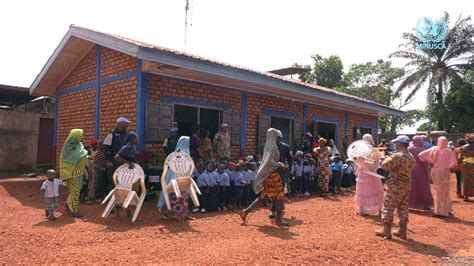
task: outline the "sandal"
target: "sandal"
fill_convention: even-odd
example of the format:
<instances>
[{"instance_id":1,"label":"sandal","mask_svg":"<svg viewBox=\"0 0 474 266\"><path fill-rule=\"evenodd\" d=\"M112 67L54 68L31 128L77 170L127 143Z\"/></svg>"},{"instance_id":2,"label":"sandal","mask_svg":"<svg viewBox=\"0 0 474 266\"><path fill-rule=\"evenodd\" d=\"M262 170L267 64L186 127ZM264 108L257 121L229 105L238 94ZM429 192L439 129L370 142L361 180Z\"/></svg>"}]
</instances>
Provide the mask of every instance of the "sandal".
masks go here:
<instances>
[{"instance_id":1,"label":"sandal","mask_svg":"<svg viewBox=\"0 0 474 266\"><path fill-rule=\"evenodd\" d=\"M248 220L248 213L243 210L240 212L240 218L241 218L243 222L242 225L246 225L246 224Z\"/></svg>"}]
</instances>

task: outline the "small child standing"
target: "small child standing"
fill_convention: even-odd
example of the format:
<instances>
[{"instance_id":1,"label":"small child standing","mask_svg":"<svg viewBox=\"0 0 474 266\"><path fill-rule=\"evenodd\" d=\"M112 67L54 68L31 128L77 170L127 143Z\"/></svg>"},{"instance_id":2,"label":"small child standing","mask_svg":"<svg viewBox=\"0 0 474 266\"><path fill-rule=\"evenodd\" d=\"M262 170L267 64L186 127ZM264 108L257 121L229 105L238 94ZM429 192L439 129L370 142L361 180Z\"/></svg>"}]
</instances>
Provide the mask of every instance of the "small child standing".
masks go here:
<instances>
[{"instance_id":1,"label":"small child standing","mask_svg":"<svg viewBox=\"0 0 474 266\"><path fill-rule=\"evenodd\" d=\"M341 187L342 175L342 169L343 165L341 160L339 156L337 155L335 155L331 164L332 177L334 189L335 194L342 193Z\"/></svg>"},{"instance_id":2,"label":"small child standing","mask_svg":"<svg viewBox=\"0 0 474 266\"><path fill-rule=\"evenodd\" d=\"M41 187L41 189L43 192L45 200L47 205L45 211L45 217L50 220L54 220L58 219L54 216L54 211L59 205L59 185L63 183L60 179L56 179L56 174L55 170L51 169L47 171L47 180L44 181Z\"/></svg>"},{"instance_id":3,"label":"small child standing","mask_svg":"<svg viewBox=\"0 0 474 266\"><path fill-rule=\"evenodd\" d=\"M200 210L203 214L204 212L205 214L208 203L208 187L207 182L208 176L205 170L205 165L201 162L199 162L196 167L197 169L197 182L196 182L198 187L201 192L200 201ZM199 210L198 208L194 208L193 212L198 212Z\"/></svg>"},{"instance_id":4,"label":"small child standing","mask_svg":"<svg viewBox=\"0 0 474 266\"><path fill-rule=\"evenodd\" d=\"M225 171L225 165L223 164L219 164L217 170L217 180L219 187L219 209L222 210L227 211L228 201L227 201L230 188L230 181L229 176Z\"/></svg>"},{"instance_id":5,"label":"small child standing","mask_svg":"<svg viewBox=\"0 0 474 266\"><path fill-rule=\"evenodd\" d=\"M293 178L294 188L293 193L297 195L298 196L302 196L304 183L303 172L303 161L302 157L298 157L296 162L293 165L292 170Z\"/></svg>"},{"instance_id":6,"label":"small child standing","mask_svg":"<svg viewBox=\"0 0 474 266\"><path fill-rule=\"evenodd\" d=\"M215 170L214 162L210 161L207 167L207 178L206 182L208 187L207 186L208 196L208 202L207 211L209 211L213 212L218 210L219 208L219 197L218 193L219 187L217 182L218 176L216 171Z\"/></svg>"},{"instance_id":7,"label":"small child standing","mask_svg":"<svg viewBox=\"0 0 474 266\"><path fill-rule=\"evenodd\" d=\"M354 168L353 163L351 159L347 159L345 164L343 165L342 170L343 174L341 186L344 188L350 188L354 186L355 184L354 179L355 181L354 174Z\"/></svg>"},{"instance_id":8,"label":"small child standing","mask_svg":"<svg viewBox=\"0 0 474 266\"><path fill-rule=\"evenodd\" d=\"M252 170L250 170L250 163L246 162L243 165L243 170L242 172L245 183L244 187L243 188L242 205L244 206L248 206L251 202L251 193L250 193L252 189L251 187L251 183L252 183L254 178Z\"/></svg>"},{"instance_id":9,"label":"small child standing","mask_svg":"<svg viewBox=\"0 0 474 266\"><path fill-rule=\"evenodd\" d=\"M312 173L310 177L310 192L314 193L316 192L317 184L317 166L315 161L312 157L309 161L309 164L312 171Z\"/></svg>"},{"instance_id":10,"label":"small child standing","mask_svg":"<svg viewBox=\"0 0 474 266\"><path fill-rule=\"evenodd\" d=\"M234 174L234 200L235 208L242 209L242 198L244 186L246 185L243 175L242 170L241 164L237 164L236 166L236 170Z\"/></svg>"},{"instance_id":11,"label":"small child standing","mask_svg":"<svg viewBox=\"0 0 474 266\"><path fill-rule=\"evenodd\" d=\"M314 166L310 164L308 160L304 160L303 165L304 186L305 193L303 194L306 196L310 196L310 190L311 182L314 172Z\"/></svg>"}]
</instances>

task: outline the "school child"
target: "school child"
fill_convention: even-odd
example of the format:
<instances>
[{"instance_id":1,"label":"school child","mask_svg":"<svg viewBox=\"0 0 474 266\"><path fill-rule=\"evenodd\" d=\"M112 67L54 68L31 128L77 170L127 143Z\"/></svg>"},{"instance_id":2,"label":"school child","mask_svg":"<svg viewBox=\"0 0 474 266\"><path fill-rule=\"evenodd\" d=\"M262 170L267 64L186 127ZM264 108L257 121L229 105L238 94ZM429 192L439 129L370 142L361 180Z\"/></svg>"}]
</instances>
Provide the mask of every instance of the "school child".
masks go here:
<instances>
[{"instance_id":1,"label":"school child","mask_svg":"<svg viewBox=\"0 0 474 266\"><path fill-rule=\"evenodd\" d=\"M345 164L343 165L342 169L343 175L341 185L342 188L350 188L354 186L355 184L354 180L355 181L353 161L351 159L347 159Z\"/></svg>"},{"instance_id":2,"label":"school child","mask_svg":"<svg viewBox=\"0 0 474 266\"><path fill-rule=\"evenodd\" d=\"M225 171L225 165L223 164L219 164L217 170L216 169L217 174L217 178L219 189L219 208L218 206L219 211L222 210L227 211L228 201L228 195L230 187L230 180L229 176Z\"/></svg>"},{"instance_id":3,"label":"school child","mask_svg":"<svg viewBox=\"0 0 474 266\"><path fill-rule=\"evenodd\" d=\"M234 176L234 208L241 209L242 209L242 198L244 186L246 185L243 175L242 171L242 167L240 163L236 165L236 170Z\"/></svg>"},{"instance_id":4,"label":"school child","mask_svg":"<svg viewBox=\"0 0 474 266\"><path fill-rule=\"evenodd\" d=\"M310 193L314 193L316 192L317 184L317 166L315 161L312 157L309 161L309 166L311 170L311 174L309 184L309 191Z\"/></svg>"},{"instance_id":5,"label":"school child","mask_svg":"<svg viewBox=\"0 0 474 266\"><path fill-rule=\"evenodd\" d=\"M229 162L227 165L226 172L229 176L229 180L230 184L228 196L227 201L229 207L233 206L234 204L234 183L236 171L236 164L232 162Z\"/></svg>"},{"instance_id":6,"label":"school child","mask_svg":"<svg viewBox=\"0 0 474 266\"><path fill-rule=\"evenodd\" d=\"M314 173L314 166L310 164L308 160L304 160L303 165L304 186L304 190L305 190L304 196L310 196L311 187L311 183Z\"/></svg>"},{"instance_id":7,"label":"school child","mask_svg":"<svg viewBox=\"0 0 474 266\"><path fill-rule=\"evenodd\" d=\"M333 185L333 190L336 194L341 193L342 193L341 187L342 175L342 167L343 165L341 160L338 154L336 155L335 155L332 162L331 161L331 166Z\"/></svg>"},{"instance_id":8,"label":"school child","mask_svg":"<svg viewBox=\"0 0 474 266\"><path fill-rule=\"evenodd\" d=\"M245 181L245 185L243 189L242 204L244 206L246 206L251 203L250 193L252 189L251 187L251 183L252 183L254 178L253 173L250 169L250 163L246 162L243 166L243 172L242 170L244 181Z\"/></svg>"},{"instance_id":9,"label":"school child","mask_svg":"<svg viewBox=\"0 0 474 266\"><path fill-rule=\"evenodd\" d=\"M257 172L257 168L256 165L258 165L254 162L251 162L249 166L249 170L250 169L252 173L250 187L250 198L252 203L255 199L256 199L257 195L254 190L253 187L253 186Z\"/></svg>"},{"instance_id":10,"label":"school child","mask_svg":"<svg viewBox=\"0 0 474 266\"><path fill-rule=\"evenodd\" d=\"M217 211L219 206L219 197L218 193L219 187L217 181L218 178L217 173L215 170L214 162L209 162L208 166L207 167L207 183L206 181L208 188L208 202L207 211Z\"/></svg>"},{"instance_id":11,"label":"school child","mask_svg":"<svg viewBox=\"0 0 474 266\"><path fill-rule=\"evenodd\" d=\"M41 187L46 204L45 213L46 218L52 221L58 219L54 215L54 211L59 205L59 185L63 183L61 180L56 178L56 173L53 169L47 170L47 180L44 181Z\"/></svg>"},{"instance_id":12,"label":"school child","mask_svg":"<svg viewBox=\"0 0 474 266\"><path fill-rule=\"evenodd\" d=\"M297 159L292 168L292 176L293 174L292 181L292 187L294 187L293 194L298 196L302 196L303 186L304 181L303 174L303 157L297 157Z\"/></svg>"},{"instance_id":13,"label":"school child","mask_svg":"<svg viewBox=\"0 0 474 266\"><path fill-rule=\"evenodd\" d=\"M204 213L208 210L206 210L208 203L208 187L207 182L208 176L206 170L205 172L205 167L203 163L199 162L196 167L197 171L197 182L196 182L199 189L201 191L201 195L199 197L200 205L200 212ZM199 210L198 208L194 208L193 212L198 212Z\"/></svg>"}]
</instances>

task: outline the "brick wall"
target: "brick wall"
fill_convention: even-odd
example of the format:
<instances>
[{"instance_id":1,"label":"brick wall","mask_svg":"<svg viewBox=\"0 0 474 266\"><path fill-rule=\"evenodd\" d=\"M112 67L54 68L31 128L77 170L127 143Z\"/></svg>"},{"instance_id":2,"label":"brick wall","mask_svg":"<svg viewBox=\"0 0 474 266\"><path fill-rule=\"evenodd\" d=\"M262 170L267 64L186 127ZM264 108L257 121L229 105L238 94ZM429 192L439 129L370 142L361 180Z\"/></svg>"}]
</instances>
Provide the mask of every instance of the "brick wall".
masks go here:
<instances>
[{"instance_id":1,"label":"brick wall","mask_svg":"<svg viewBox=\"0 0 474 266\"><path fill-rule=\"evenodd\" d=\"M136 107L137 85L137 77L127 79L117 81L102 85L100 91L101 95L100 110L100 138L105 138L107 132L115 129L117 117L127 117L132 123L129 128L129 131L136 131Z\"/></svg>"},{"instance_id":2,"label":"brick wall","mask_svg":"<svg viewBox=\"0 0 474 266\"><path fill-rule=\"evenodd\" d=\"M311 132L313 132L314 123L313 118L313 116L320 116L328 118L336 119L340 121L339 130L340 130L339 135L341 139L341 144L344 139L345 133L345 111L334 109L327 107L315 105L308 105L308 125L307 130ZM335 143L338 144L338 140L335 140Z\"/></svg>"},{"instance_id":3,"label":"brick wall","mask_svg":"<svg viewBox=\"0 0 474 266\"><path fill-rule=\"evenodd\" d=\"M372 125L376 126L377 124L377 117L363 114L355 113L351 113L350 115L349 138L351 142L354 141L353 136L354 128L356 128L358 122L363 122L363 123ZM378 132L372 132L373 137L374 135L374 141L377 136Z\"/></svg>"},{"instance_id":4,"label":"brick wall","mask_svg":"<svg viewBox=\"0 0 474 266\"><path fill-rule=\"evenodd\" d=\"M105 47L101 47L101 78L105 78L123 73L132 71L137 70L138 66L138 62L137 58L127 55Z\"/></svg>"},{"instance_id":5,"label":"brick wall","mask_svg":"<svg viewBox=\"0 0 474 266\"><path fill-rule=\"evenodd\" d=\"M83 129L84 133L83 139L86 142L94 137L95 121L95 87L78 92L64 95L59 98L58 113L57 151L56 152L57 156L59 155L71 129L75 129L78 128ZM58 157L55 161L59 162Z\"/></svg>"},{"instance_id":6,"label":"brick wall","mask_svg":"<svg viewBox=\"0 0 474 266\"><path fill-rule=\"evenodd\" d=\"M84 57L64 80L59 87L63 89L69 88L85 84L90 82L94 82L96 79L96 50L95 45Z\"/></svg>"},{"instance_id":7,"label":"brick wall","mask_svg":"<svg viewBox=\"0 0 474 266\"><path fill-rule=\"evenodd\" d=\"M245 154L254 154L257 150L257 142L258 118L263 108L273 109L275 110L298 113L298 118L303 120L303 103L295 102L290 100L267 96L251 93L249 92L247 102L247 124L246 141Z\"/></svg>"}]
</instances>

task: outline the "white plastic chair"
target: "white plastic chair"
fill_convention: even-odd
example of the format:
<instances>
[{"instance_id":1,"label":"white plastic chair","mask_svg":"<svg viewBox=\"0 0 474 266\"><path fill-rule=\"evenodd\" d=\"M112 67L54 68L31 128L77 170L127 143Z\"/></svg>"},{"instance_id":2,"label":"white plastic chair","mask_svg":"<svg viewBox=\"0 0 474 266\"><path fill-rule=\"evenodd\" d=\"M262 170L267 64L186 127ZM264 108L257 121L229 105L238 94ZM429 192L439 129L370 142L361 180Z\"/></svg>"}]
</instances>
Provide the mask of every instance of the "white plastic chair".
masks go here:
<instances>
[{"instance_id":1,"label":"white plastic chair","mask_svg":"<svg viewBox=\"0 0 474 266\"><path fill-rule=\"evenodd\" d=\"M123 208L127 208L131 205L135 205L136 207L135 211L132 218L133 223L136 219L143 203L146 195L145 178L143 170L138 164L133 164L136 166L132 169L129 169L129 164L123 164L116 170L113 176L115 187L102 202L103 205L110 199L102 215L103 218L107 217L116 205L117 204L121 205ZM133 185L139 181L140 182L141 192L140 197L133 189Z\"/></svg>"},{"instance_id":2,"label":"white plastic chair","mask_svg":"<svg viewBox=\"0 0 474 266\"><path fill-rule=\"evenodd\" d=\"M164 193L164 197L168 210L172 211L170 202L169 193L174 192L179 199L182 192L187 192L190 196L193 201L195 206L199 208L199 201L197 195L197 193L201 194L200 190L192 178L192 175L194 171L194 163L191 157L187 154L181 151L175 151L168 156L165 161L164 168L161 179L162 187L162 193ZM171 180L168 184L166 181L166 177L169 170L176 174L176 178Z\"/></svg>"}]
</instances>

